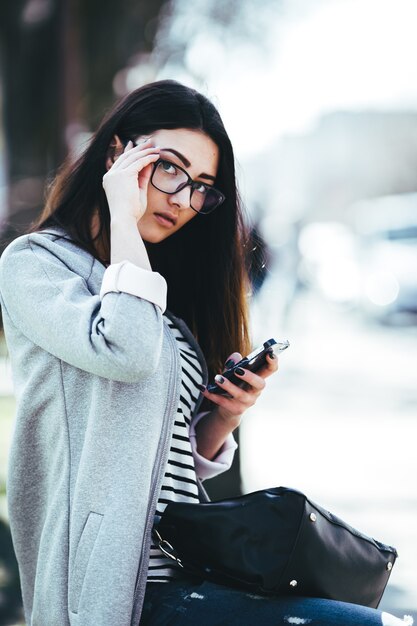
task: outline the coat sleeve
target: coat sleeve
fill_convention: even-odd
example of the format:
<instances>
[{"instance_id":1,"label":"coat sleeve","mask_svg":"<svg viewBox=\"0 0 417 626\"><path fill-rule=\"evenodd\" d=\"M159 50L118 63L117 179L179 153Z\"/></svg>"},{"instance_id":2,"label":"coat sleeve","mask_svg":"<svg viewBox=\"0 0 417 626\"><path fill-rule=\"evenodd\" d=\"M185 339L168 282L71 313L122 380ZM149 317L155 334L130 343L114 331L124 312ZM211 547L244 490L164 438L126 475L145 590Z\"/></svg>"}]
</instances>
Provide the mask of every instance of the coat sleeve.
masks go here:
<instances>
[{"instance_id":1,"label":"coat sleeve","mask_svg":"<svg viewBox=\"0 0 417 626\"><path fill-rule=\"evenodd\" d=\"M165 308L166 294L166 282L160 274L142 269L127 261L108 267L104 273L100 295L92 294L84 277L72 268L77 267L77 249L70 250L40 234L22 236L9 245L0 259L0 294L2 306L11 323L32 342L56 357L76 367L96 375L116 381L133 383L154 372L158 363L162 346L163 328L162 312Z\"/></svg>"}]
</instances>

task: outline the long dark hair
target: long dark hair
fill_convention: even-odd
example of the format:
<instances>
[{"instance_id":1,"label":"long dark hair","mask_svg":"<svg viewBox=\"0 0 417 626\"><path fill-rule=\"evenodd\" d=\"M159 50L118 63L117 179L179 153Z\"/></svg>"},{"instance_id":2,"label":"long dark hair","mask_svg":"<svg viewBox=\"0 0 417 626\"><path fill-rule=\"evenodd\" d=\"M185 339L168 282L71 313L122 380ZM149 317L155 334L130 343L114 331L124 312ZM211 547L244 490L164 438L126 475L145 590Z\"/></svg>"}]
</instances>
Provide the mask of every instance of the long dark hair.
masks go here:
<instances>
[{"instance_id":1,"label":"long dark hair","mask_svg":"<svg viewBox=\"0 0 417 626\"><path fill-rule=\"evenodd\" d=\"M220 153L219 165L215 185L226 197L225 202L211 214L196 217L167 239L157 244L146 244L152 268L166 278L168 285L168 309L186 322L198 340L207 360L210 374L220 371L227 356L235 350L245 353L250 349L248 331L247 294L249 283L247 276L246 257L248 238L236 185L233 149L218 111L210 101L200 93L173 80L163 80L141 87L122 99L106 116L84 153L76 163L65 162L51 187L45 209L39 218L31 227L30 232L56 227L62 227L72 240L105 264L110 263L110 213L102 182L106 169L106 161L114 134L122 140L148 134L160 129L188 128L200 130L207 134L218 146ZM91 223L94 211L98 212L100 228L95 239L91 233Z\"/></svg>"}]
</instances>

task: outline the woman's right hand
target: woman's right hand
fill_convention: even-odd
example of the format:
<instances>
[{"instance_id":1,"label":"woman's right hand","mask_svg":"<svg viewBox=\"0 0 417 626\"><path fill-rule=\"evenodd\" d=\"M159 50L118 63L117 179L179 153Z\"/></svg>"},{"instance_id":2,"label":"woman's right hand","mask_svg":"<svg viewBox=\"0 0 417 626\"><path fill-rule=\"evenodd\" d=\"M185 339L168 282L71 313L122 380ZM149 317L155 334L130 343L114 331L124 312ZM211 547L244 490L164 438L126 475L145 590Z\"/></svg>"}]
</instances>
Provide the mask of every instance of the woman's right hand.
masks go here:
<instances>
[{"instance_id":1,"label":"woman's right hand","mask_svg":"<svg viewBox=\"0 0 417 626\"><path fill-rule=\"evenodd\" d=\"M120 218L124 221L128 217L134 217L136 222L145 214L147 203L147 190L152 170L152 165L159 157L159 148L152 145L152 139L149 139L135 147L131 141L127 144L125 150L114 162L103 178L103 186L107 198L111 219Z\"/></svg>"}]
</instances>

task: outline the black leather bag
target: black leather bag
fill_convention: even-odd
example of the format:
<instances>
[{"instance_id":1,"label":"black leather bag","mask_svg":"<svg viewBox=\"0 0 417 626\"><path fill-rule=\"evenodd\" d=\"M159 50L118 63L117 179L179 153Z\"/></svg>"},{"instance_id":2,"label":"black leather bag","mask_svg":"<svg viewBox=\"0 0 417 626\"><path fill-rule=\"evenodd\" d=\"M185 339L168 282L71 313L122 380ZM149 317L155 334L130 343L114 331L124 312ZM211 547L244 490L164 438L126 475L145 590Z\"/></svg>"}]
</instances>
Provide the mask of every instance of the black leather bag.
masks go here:
<instances>
[{"instance_id":1,"label":"black leather bag","mask_svg":"<svg viewBox=\"0 0 417 626\"><path fill-rule=\"evenodd\" d=\"M233 499L204 503L169 503L153 533L161 550L188 572L220 584L247 589L260 594L327 598L377 608L397 557L395 548L383 544L361 533L310 500L301 492L283 486L259 491Z\"/></svg>"}]
</instances>

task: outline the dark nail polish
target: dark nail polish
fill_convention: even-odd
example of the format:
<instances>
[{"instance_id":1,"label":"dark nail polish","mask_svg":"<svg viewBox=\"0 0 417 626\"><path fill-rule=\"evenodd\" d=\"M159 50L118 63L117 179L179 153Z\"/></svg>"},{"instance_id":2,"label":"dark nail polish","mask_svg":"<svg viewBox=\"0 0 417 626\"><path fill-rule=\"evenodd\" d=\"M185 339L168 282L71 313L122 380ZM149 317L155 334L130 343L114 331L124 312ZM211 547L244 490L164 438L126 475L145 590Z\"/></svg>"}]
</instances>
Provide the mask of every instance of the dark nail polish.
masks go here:
<instances>
[{"instance_id":1,"label":"dark nail polish","mask_svg":"<svg viewBox=\"0 0 417 626\"><path fill-rule=\"evenodd\" d=\"M200 391L204 391L206 388L205 386L201 384L197 384L197 386Z\"/></svg>"},{"instance_id":2,"label":"dark nail polish","mask_svg":"<svg viewBox=\"0 0 417 626\"><path fill-rule=\"evenodd\" d=\"M269 353L269 355L271 359L275 359L276 358L276 354L274 352L270 352L272 353Z\"/></svg>"},{"instance_id":3,"label":"dark nail polish","mask_svg":"<svg viewBox=\"0 0 417 626\"><path fill-rule=\"evenodd\" d=\"M243 376L245 374L245 370L244 369L239 367L240 368L236 368L235 373L241 376Z\"/></svg>"},{"instance_id":4,"label":"dark nail polish","mask_svg":"<svg viewBox=\"0 0 417 626\"><path fill-rule=\"evenodd\" d=\"M234 365L234 360L232 359L228 359L230 360L227 360L225 364L225 368L228 369Z\"/></svg>"},{"instance_id":5,"label":"dark nail polish","mask_svg":"<svg viewBox=\"0 0 417 626\"><path fill-rule=\"evenodd\" d=\"M215 377L215 381L221 384L223 384L225 380L224 377L220 375L216 375Z\"/></svg>"}]
</instances>

